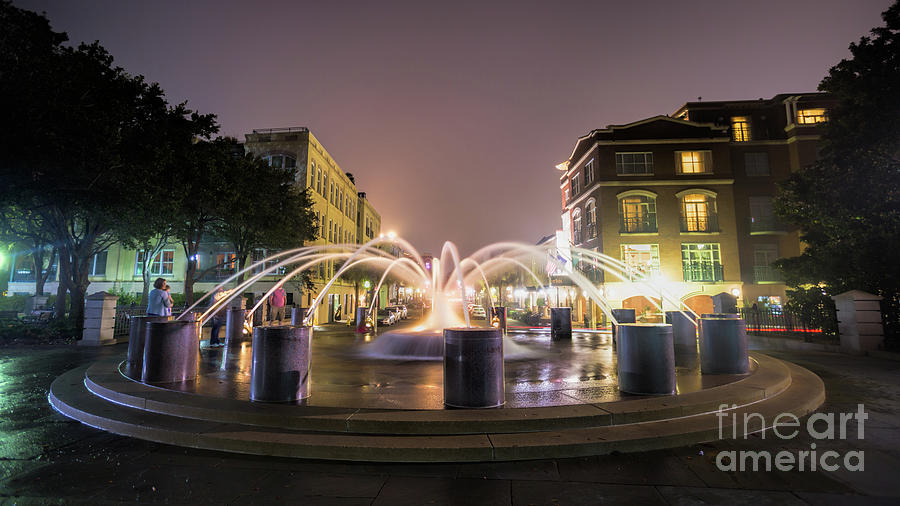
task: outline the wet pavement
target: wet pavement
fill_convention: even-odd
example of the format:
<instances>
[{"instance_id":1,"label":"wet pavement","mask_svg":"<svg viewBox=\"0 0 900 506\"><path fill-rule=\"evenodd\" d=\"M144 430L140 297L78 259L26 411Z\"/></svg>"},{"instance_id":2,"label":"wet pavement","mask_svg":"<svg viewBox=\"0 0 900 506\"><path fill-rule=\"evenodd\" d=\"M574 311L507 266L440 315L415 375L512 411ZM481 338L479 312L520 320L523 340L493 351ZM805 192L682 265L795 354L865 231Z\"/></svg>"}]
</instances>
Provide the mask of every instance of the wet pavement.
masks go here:
<instances>
[{"instance_id":1,"label":"wet pavement","mask_svg":"<svg viewBox=\"0 0 900 506\"><path fill-rule=\"evenodd\" d=\"M900 480L895 479L900 465L900 361L814 352L769 352L776 357L793 361L822 376L829 395L822 413L853 412L862 402L868 415L862 440L853 422L846 440L815 440L803 431L797 438L782 440L772 436L632 454L503 463L465 464L378 464L293 460L187 449L112 435L66 419L49 408L46 397L50 382L61 372L100 358L125 354L125 345L96 349L69 346L0 348L0 504L110 504L133 503L205 504L309 504L362 505L455 504L565 505L570 504L897 504L900 499ZM865 451L865 471L751 471L722 471L715 464L720 453L745 451L808 451L814 442L818 452Z\"/></svg>"},{"instance_id":2,"label":"wet pavement","mask_svg":"<svg viewBox=\"0 0 900 506\"><path fill-rule=\"evenodd\" d=\"M397 325L379 329L378 334L358 334L345 325L316 326L311 341L310 380L310 397L297 403L310 406L380 409L443 409L443 364L441 360L422 360L421 356L410 355L408 360L373 358L372 350L377 350L383 341L402 336L425 340L441 339L439 334L430 335L414 332L420 323L412 319ZM615 401L633 396L620 393L617 387L616 358L609 332L595 333L574 332L571 340L551 341L549 332L509 332L507 348L515 350L513 356L505 361L506 393L505 409L542 406L556 406ZM249 400L252 349L249 340L227 348L208 348L205 340L201 348L201 374L197 381L159 386L212 397ZM678 392L683 393L721 385L742 378L728 375L702 376L695 356L680 361L676 371Z\"/></svg>"}]
</instances>

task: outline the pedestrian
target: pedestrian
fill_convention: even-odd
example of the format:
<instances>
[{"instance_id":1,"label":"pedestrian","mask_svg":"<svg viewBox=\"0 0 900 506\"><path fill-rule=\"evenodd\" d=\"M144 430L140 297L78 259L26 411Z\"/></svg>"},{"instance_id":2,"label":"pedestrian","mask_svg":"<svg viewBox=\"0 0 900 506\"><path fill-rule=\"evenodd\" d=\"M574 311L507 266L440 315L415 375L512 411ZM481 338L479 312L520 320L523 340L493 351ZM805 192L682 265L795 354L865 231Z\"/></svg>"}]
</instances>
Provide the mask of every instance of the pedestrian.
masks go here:
<instances>
[{"instance_id":1,"label":"pedestrian","mask_svg":"<svg viewBox=\"0 0 900 506\"><path fill-rule=\"evenodd\" d=\"M219 333L221 328L224 324L224 316L225 308L221 306L214 314L210 320L211 324L209 343L209 347L216 347L214 348L225 346L219 339ZM227 296L227 292L220 285L212 297L212 306L219 302Z\"/></svg>"},{"instance_id":2,"label":"pedestrian","mask_svg":"<svg viewBox=\"0 0 900 506\"><path fill-rule=\"evenodd\" d=\"M165 294L168 299L168 305L164 307L162 312L162 316L172 316L172 309L174 305L173 299L170 292L170 286L166 283L164 288Z\"/></svg>"},{"instance_id":3,"label":"pedestrian","mask_svg":"<svg viewBox=\"0 0 900 506\"><path fill-rule=\"evenodd\" d=\"M154 282L154 289L150 291L148 299L147 316L166 316L171 315L172 299L169 293L167 292L168 286L164 278L157 278Z\"/></svg>"},{"instance_id":4,"label":"pedestrian","mask_svg":"<svg viewBox=\"0 0 900 506\"><path fill-rule=\"evenodd\" d=\"M270 319L273 321L279 322L285 318L285 312L286 294L284 289L279 285L271 294L268 300L270 307Z\"/></svg>"}]
</instances>

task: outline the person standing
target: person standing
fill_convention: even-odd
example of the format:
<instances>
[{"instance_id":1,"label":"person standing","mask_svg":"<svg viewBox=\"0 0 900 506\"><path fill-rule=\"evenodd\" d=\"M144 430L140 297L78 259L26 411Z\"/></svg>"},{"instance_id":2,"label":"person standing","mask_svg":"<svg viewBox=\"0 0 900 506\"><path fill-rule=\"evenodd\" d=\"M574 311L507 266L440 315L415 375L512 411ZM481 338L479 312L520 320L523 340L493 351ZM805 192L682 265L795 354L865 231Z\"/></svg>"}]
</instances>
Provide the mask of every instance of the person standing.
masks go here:
<instances>
[{"instance_id":1,"label":"person standing","mask_svg":"<svg viewBox=\"0 0 900 506\"><path fill-rule=\"evenodd\" d=\"M221 328L224 324L224 319L225 308L223 307L218 309L210 320L211 325L209 343L209 347L221 347L224 345L219 339L219 333ZM212 305L214 305L227 296L227 293L221 285L212 296Z\"/></svg>"},{"instance_id":2,"label":"person standing","mask_svg":"<svg viewBox=\"0 0 900 506\"><path fill-rule=\"evenodd\" d=\"M154 289L150 291L148 298L148 306L146 312L147 316L166 316L171 315L172 299L167 290L168 286L164 278L157 278L154 282Z\"/></svg>"},{"instance_id":3,"label":"person standing","mask_svg":"<svg viewBox=\"0 0 900 506\"><path fill-rule=\"evenodd\" d=\"M284 319L285 314L286 292L280 285L271 294L268 301L270 306L270 320L272 321L279 322Z\"/></svg>"}]
</instances>

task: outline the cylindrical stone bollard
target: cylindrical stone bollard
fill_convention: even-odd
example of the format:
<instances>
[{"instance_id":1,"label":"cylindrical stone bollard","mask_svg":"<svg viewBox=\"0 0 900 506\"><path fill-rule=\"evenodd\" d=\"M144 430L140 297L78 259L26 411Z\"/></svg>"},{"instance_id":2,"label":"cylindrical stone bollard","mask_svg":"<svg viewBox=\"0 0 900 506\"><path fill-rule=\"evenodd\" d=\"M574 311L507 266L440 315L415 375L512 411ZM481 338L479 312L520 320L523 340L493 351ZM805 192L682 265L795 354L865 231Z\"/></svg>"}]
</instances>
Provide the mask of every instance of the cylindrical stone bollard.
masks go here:
<instances>
[{"instance_id":1,"label":"cylindrical stone bollard","mask_svg":"<svg viewBox=\"0 0 900 506\"><path fill-rule=\"evenodd\" d=\"M492 317L492 327L494 324L494 318L496 318L496 328L500 330L503 335L507 335L507 308L500 306L496 306L491 309Z\"/></svg>"},{"instance_id":2,"label":"cylindrical stone bollard","mask_svg":"<svg viewBox=\"0 0 900 506\"><path fill-rule=\"evenodd\" d=\"M309 397L310 338L312 334L312 328L299 326L270 326L266 327L254 327L252 339L252 355L250 399L254 401L273 402L288 402Z\"/></svg>"},{"instance_id":3,"label":"cylindrical stone bollard","mask_svg":"<svg viewBox=\"0 0 900 506\"><path fill-rule=\"evenodd\" d=\"M304 326L303 322L307 309L299 307L295 307L291 309L291 326Z\"/></svg>"},{"instance_id":4,"label":"cylindrical stone bollard","mask_svg":"<svg viewBox=\"0 0 900 506\"><path fill-rule=\"evenodd\" d=\"M368 308L364 307L357 307L355 313L355 328L356 332L360 333L364 333L369 331L366 320L367 312Z\"/></svg>"},{"instance_id":5,"label":"cylindrical stone bollard","mask_svg":"<svg viewBox=\"0 0 900 506\"><path fill-rule=\"evenodd\" d=\"M146 322L153 321L167 321L173 318L169 316L133 316L130 320L129 339L125 371L126 376L132 379L140 381L142 372L144 348L146 337Z\"/></svg>"},{"instance_id":6,"label":"cylindrical stone bollard","mask_svg":"<svg viewBox=\"0 0 900 506\"><path fill-rule=\"evenodd\" d=\"M745 374L749 372L749 361L746 330L746 323L743 319L725 318L700 318L700 336L699 341L701 369L702 374Z\"/></svg>"},{"instance_id":7,"label":"cylindrical stone bollard","mask_svg":"<svg viewBox=\"0 0 900 506\"><path fill-rule=\"evenodd\" d=\"M694 322L692 314L687 312L683 313L679 311L666 311L666 323L672 325L675 354L683 354L687 353L694 354L698 353L698 333L697 326Z\"/></svg>"},{"instance_id":8,"label":"cylindrical stone bollard","mask_svg":"<svg viewBox=\"0 0 900 506\"><path fill-rule=\"evenodd\" d=\"M225 332L225 348L229 348L239 347L241 343L250 341L250 336L244 335L244 324L246 320L247 310L236 308L228 308L226 313Z\"/></svg>"},{"instance_id":9,"label":"cylindrical stone bollard","mask_svg":"<svg viewBox=\"0 0 900 506\"><path fill-rule=\"evenodd\" d=\"M197 321L187 320L170 320L172 321L145 322L145 340L141 380L146 383L166 383L187 381L197 379L199 363L199 325Z\"/></svg>"},{"instance_id":10,"label":"cylindrical stone bollard","mask_svg":"<svg viewBox=\"0 0 900 506\"><path fill-rule=\"evenodd\" d=\"M502 406L505 401L505 388L503 346L503 336L497 328L449 328L443 330L444 346L444 375L443 380L444 404L451 407L468 408L488 408Z\"/></svg>"},{"instance_id":11,"label":"cylindrical stone bollard","mask_svg":"<svg viewBox=\"0 0 900 506\"><path fill-rule=\"evenodd\" d=\"M619 325L617 356L619 390L629 393L648 395L667 395L675 393L676 384L675 375L675 362L672 326L667 324L649 324L627 323Z\"/></svg>"},{"instance_id":12,"label":"cylindrical stone bollard","mask_svg":"<svg viewBox=\"0 0 900 506\"><path fill-rule=\"evenodd\" d=\"M739 313L705 313L701 314L701 318L719 318L738 319L741 317Z\"/></svg>"},{"instance_id":13,"label":"cylindrical stone bollard","mask_svg":"<svg viewBox=\"0 0 900 506\"><path fill-rule=\"evenodd\" d=\"M611 310L613 318L620 323L636 323L636 311L633 309L622 308L620 309L613 309ZM616 343L617 329L617 324L611 324L613 342Z\"/></svg>"},{"instance_id":14,"label":"cylindrical stone bollard","mask_svg":"<svg viewBox=\"0 0 900 506\"><path fill-rule=\"evenodd\" d=\"M571 318L571 308L567 307L550 308L551 318L551 340L571 340L572 335Z\"/></svg>"}]
</instances>

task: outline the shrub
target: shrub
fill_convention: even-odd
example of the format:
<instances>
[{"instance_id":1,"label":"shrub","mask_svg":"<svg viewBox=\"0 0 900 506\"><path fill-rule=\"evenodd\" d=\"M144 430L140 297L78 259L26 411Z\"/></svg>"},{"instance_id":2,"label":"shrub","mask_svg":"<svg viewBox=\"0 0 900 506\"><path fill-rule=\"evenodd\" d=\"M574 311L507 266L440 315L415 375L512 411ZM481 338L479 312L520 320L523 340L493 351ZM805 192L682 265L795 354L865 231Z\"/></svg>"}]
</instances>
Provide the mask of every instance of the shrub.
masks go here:
<instances>
[{"instance_id":1,"label":"shrub","mask_svg":"<svg viewBox=\"0 0 900 506\"><path fill-rule=\"evenodd\" d=\"M784 307L795 315L809 328L822 328L822 334L837 335L837 328L834 301L827 295L823 289L817 286L809 286L786 290L788 300Z\"/></svg>"}]
</instances>

